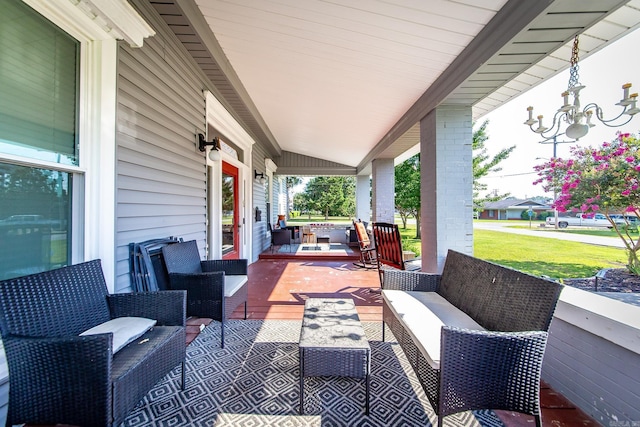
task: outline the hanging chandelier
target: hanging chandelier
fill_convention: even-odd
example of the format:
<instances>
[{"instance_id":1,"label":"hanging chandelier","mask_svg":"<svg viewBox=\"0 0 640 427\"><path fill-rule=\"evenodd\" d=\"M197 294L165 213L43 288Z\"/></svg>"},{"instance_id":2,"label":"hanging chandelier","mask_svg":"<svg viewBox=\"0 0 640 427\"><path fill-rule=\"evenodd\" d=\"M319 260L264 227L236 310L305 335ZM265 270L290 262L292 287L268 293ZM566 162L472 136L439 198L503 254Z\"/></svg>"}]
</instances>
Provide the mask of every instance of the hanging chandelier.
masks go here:
<instances>
[{"instance_id":1,"label":"hanging chandelier","mask_svg":"<svg viewBox=\"0 0 640 427\"><path fill-rule=\"evenodd\" d=\"M528 120L523 123L529 126L532 131L542 136L544 141L553 140L563 134L570 138L577 140L587 134L590 128L596 126L592 121L593 116L604 125L611 127L619 127L629 123L640 110L636 105L638 93L629 94L632 84L628 83L623 85L623 98L615 104L623 108L618 116L610 119L604 119L602 108L595 103L590 103L581 109L580 98L580 91L586 87L579 82L578 67L578 35L574 39L570 65L570 76L567 90L561 94L563 98L563 104L554 115L551 127L544 127L542 114L533 119L533 106L528 107ZM561 127L563 122L567 124L567 129L561 132ZM569 96L573 96L573 103L569 103ZM535 124L539 125L534 129Z\"/></svg>"}]
</instances>

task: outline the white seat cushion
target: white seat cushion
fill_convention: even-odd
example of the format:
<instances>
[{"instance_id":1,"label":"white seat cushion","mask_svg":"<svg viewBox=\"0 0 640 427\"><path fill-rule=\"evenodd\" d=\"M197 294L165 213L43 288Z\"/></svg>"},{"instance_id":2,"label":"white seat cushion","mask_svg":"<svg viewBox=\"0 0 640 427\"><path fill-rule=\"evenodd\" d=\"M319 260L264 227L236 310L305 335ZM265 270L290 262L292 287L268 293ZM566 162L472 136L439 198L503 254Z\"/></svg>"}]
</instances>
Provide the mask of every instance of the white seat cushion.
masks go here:
<instances>
[{"instance_id":1,"label":"white seat cushion","mask_svg":"<svg viewBox=\"0 0 640 427\"><path fill-rule=\"evenodd\" d=\"M233 296L237 290L241 288L248 280L247 275L225 275L225 281L224 296L227 297Z\"/></svg>"},{"instance_id":2,"label":"white seat cushion","mask_svg":"<svg viewBox=\"0 0 640 427\"><path fill-rule=\"evenodd\" d=\"M108 321L82 332L80 336L107 333L113 333L113 345L112 350L114 355L119 350L138 338L154 326L158 321L139 317L119 317Z\"/></svg>"},{"instance_id":3,"label":"white seat cushion","mask_svg":"<svg viewBox=\"0 0 640 427\"><path fill-rule=\"evenodd\" d=\"M435 292L404 291L396 290L383 290L383 297L394 314L404 325L405 329L409 332L414 342L429 364L435 369L439 369L440 357L440 342L442 326L450 326L469 329L480 330L485 330L469 316Z\"/></svg>"}]
</instances>

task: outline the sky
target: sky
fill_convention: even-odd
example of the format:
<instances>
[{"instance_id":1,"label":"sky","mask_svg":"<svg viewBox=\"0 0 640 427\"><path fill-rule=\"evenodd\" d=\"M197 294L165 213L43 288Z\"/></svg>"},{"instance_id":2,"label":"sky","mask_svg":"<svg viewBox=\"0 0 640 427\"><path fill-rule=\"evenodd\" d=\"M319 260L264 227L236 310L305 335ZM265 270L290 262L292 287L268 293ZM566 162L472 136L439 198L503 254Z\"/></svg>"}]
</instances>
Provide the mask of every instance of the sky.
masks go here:
<instances>
[{"instance_id":1,"label":"sky","mask_svg":"<svg viewBox=\"0 0 640 427\"><path fill-rule=\"evenodd\" d=\"M547 126L551 125L555 112L562 103L561 93L567 89L570 71L566 70L477 120L477 125L488 119L487 133L489 138L485 144L488 155L494 155L504 148L517 145L509 157L500 164L502 171L488 175L481 181L487 184L489 192L497 190L499 194L509 193L516 198L529 198L537 196L553 196L544 192L541 186L531 184L538 178L532 167L543 163L553 155L553 144L540 144L541 138L522 123L528 119L527 106L534 106L533 116L544 115L543 124ZM586 87L579 93L582 106L595 101L602 109L605 119L617 116L621 107L615 105L622 97L622 84L633 83L629 93L640 93L640 57L638 53L640 42L640 31L636 30L605 48L579 62L579 82ZM587 135L575 143L557 144L557 157L569 157L569 148L576 145L585 146L599 146L602 142L614 140L617 131L640 134L640 113L628 124L619 128L611 128L604 125L594 118L591 122L596 124Z\"/></svg>"}]
</instances>

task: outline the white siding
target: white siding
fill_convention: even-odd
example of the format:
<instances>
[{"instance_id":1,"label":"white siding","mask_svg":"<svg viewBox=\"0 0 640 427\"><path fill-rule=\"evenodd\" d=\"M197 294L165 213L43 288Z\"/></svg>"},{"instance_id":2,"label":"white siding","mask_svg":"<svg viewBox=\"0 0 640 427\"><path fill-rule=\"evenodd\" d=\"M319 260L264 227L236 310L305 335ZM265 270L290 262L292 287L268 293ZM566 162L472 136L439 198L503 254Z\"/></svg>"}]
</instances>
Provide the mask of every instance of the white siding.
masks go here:
<instances>
[{"instance_id":1,"label":"white siding","mask_svg":"<svg viewBox=\"0 0 640 427\"><path fill-rule=\"evenodd\" d=\"M253 200L253 212L251 220L253 225L252 241L253 253L253 259L250 261L256 261L260 253L270 247L270 237L267 225L269 221L265 197L265 186L254 179L252 180ZM253 147L252 156L253 169L259 173L263 173L266 178L267 176L264 158L268 156L266 150L257 144ZM258 207L262 213L260 222L255 220L255 208ZM273 214L273 203L270 208Z\"/></svg>"}]
</instances>

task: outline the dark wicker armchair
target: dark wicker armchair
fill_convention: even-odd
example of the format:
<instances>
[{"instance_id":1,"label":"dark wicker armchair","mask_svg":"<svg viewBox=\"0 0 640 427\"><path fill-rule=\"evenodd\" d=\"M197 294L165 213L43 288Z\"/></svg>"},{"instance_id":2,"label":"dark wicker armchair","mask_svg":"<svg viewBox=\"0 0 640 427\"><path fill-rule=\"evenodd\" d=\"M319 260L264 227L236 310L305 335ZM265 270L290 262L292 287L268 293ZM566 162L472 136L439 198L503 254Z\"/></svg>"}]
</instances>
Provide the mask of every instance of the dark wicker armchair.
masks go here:
<instances>
[{"instance_id":1,"label":"dark wicker armchair","mask_svg":"<svg viewBox=\"0 0 640 427\"><path fill-rule=\"evenodd\" d=\"M157 382L178 365L182 363L182 386L184 390L185 330L185 295L184 291L119 294L108 294L99 259L50 271L0 282L0 327L9 369L10 393L7 425L26 423L40 425L68 424L82 426L106 426L119 425L133 408ZM144 317L157 320L157 324L143 335L113 354L113 334L79 335L83 332L109 320L128 316Z\"/></svg>"},{"instance_id":2,"label":"dark wicker armchair","mask_svg":"<svg viewBox=\"0 0 640 427\"><path fill-rule=\"evenodd\" d=\"M271 233L271 251L273 252L274 247L277 246L287 245L291 245L291 234L290 230L281 228L279 229L273 229L271 225L272 224L268 224L270 235Z\"/></svg>"},{"instance_id":3,"label":"dark wicker armchair","mask_svg":"<svg viewBox=\"0 0 640 427\"><path fill-rule=\"evenodd\" d=\"M224 323L239 305L244 303L244 318L247 318L247 299L248 293L247 276L248 268L246 259L224 260L201 260L196 241L192 241L171 244L163 247L162 251L171 289L181 289L187 291L187 316L193 316L211 318L221 322L221 347L224 348Z\"/></svg>"}]
</instances>

